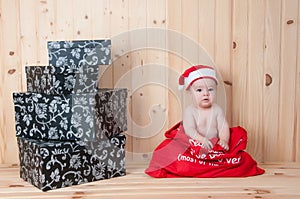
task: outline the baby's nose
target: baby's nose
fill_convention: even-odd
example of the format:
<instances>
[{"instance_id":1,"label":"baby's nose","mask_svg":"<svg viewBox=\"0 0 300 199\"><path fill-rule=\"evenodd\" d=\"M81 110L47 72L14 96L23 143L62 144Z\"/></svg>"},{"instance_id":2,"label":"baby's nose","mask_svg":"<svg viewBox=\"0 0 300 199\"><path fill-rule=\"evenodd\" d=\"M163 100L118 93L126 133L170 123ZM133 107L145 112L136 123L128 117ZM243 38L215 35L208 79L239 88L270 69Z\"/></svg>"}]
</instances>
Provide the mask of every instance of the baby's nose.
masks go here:
<instances>
[{"instance_id":1,"label":"baby's nose","mask_svg":"<svg viewBox=\"0 0 300 199\"><path fill-rule=\"evenodd\" d=\"M209 95L209 93L208 89L204 89L204 95L207 96Z\"/></svg>"}]
</instances>

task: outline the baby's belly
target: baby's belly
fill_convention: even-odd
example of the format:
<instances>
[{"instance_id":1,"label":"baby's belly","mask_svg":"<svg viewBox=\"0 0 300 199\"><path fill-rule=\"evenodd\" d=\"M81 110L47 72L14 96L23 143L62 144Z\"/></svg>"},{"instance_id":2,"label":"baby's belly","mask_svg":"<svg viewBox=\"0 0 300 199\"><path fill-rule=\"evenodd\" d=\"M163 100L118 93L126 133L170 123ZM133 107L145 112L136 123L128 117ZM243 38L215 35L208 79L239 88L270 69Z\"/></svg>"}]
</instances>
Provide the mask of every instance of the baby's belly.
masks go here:
<instances>
[{"instance_id":1,"label":"baby's belly","mask_svg":"<svg viewBox=\"0 0 300 199\"><path fill-rule=\"evenodd\" d=\"M200 131L199 129L200 134L205 137L209 139L216 137L218 137L217 129L211 129L207 130L203 129Z\"/></svg>"}]
</instances>

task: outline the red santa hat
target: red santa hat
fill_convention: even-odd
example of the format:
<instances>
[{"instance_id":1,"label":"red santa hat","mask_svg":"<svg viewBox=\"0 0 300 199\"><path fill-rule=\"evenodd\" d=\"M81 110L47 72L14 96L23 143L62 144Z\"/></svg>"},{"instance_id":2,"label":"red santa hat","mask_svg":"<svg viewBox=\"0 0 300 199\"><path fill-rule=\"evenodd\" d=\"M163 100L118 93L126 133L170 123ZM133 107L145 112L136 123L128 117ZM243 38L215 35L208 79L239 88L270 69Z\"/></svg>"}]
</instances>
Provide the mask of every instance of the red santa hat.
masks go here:
<instances>
[{"instance_id":1,"label":"red santa hat","mask_svg":"<svg viewBox=\"0 0 300 199\"><path fill-rule=\"evenodd\" d=\"M195 81L199 79L208 78L215 80L215 81L218 85L218 81L216 77L216 73L213 67L201 65L197 65L189 68L179 77L179 89L182 90L185 86L187 90L194 82Z\"/></svg>"}]
</instances>

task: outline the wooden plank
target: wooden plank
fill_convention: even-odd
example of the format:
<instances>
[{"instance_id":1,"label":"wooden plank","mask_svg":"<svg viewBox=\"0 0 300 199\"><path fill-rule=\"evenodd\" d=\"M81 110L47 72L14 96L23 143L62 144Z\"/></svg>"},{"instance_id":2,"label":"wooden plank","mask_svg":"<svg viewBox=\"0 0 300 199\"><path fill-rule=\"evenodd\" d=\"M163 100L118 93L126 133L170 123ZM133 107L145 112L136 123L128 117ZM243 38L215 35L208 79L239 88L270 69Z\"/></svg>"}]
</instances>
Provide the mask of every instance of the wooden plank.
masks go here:
<instances>
[{"instance_id":1,"label":"wooden plank","mask_svg":"<svg viewBox=\"0 0 300 199\"><path fill-rule=\"evenodd\" d=\"M4 122L4 102L3 98L4 94L1 86L0 92L0 110L1 114L0 121L0 162L1 164L5 163L5 157L6 151L4 150L5 143L4 145L6 135L3 128ZM4 15L2 14L4 6L3 4L2 6L2 1L0 1L0 28L1 26L0 35L0 65L3 66L4 64L4 48L3 43L2 41L4 40L3 29L3 17ZM5 70L4 70L2 66L0 69L0 81L1 85L4 83Z\"/></svg>"},{"instance_id":2,"label":"wooden plank","mask_svg":"<svg viewBox=\"0 0 300 199\"><path fill-rule=\"evenodd\" d=\"M20 56L19 41L18 43L20 37L19 32L19 13L14 9L19 8L19 1L14 0L10 1L0 1L0 57L1 55L0 62L1 67L0 70L0 85L1 83L0 92L0 163L18 163L18 153L16 139L16 135L14 113L14 107L13 103L12 94L14 92L20 91L22 88L21 82L22 78L22 68L20 62Z\"/></svg>"},{"instance_id":3,"label":"wooden plank","mask_svg":"<svg viewBox=\"0 0 300 199\"><path fill-rule=\"evenodd\" d=\"M114 1L110 1L110 16L111 18L110 29L112 44L112 64L109 66L112 73L111 79L113 80L112 83L113 87L120 87L127 88L129 93L131 89L131 79L132 77L130 72L131 68L130 59L128 59L127 54L129 50L128 47L129 44L128 29L129 18L128 13L128 0L125 0L121 2L117 0L112 0ZM124 133L126 134L126 151L132 152L132 142L132 136L128 133L131 129ZM132 153L127 153L126 154L126 161L132 161ZM129 102L129 97L127 105L128 109L130 107Z\"/></svg>"},{"instance_id":4,"label":"wooden plank","mask_svg":"<svg viewBox=\"0 0 300 199\"><path fill-rule=\"evenodd\" d=\"M297 23L295 23L295 19L297 19L298 15L298 5L299 1L295 0L288 1L282 1L282 18L281 23L282 27L281 36L281 54L280 77L280 95L279 118L279 143L280 151L279 156L281 161L295 161L295 152L296 146L294 145L295 133L294 135L295 115L295 85L296 81L297 49L297 43L295 42L297 39Z\"/></svg>"},{"instance_id":5,"label":"wooden plank","mask_svg":"<svg viewBox=\"0 0 300 199\"><path fill-rule=\"evenodd\" d=\"M279 75L280 61L280 47L281 11L281 1L266 0L265 13L265 29L264 62L264 73L265 78L264 82L265 86L263 88L263 121L264 145L264 149L263 153L265 162L274 161L279 161L279 157L278 155L280 148L278 148L279 144L278 135L278 128L279 120L278 122L279 108L279 89L280 79ZM267 79L267 74L273 79Z\"/></svg>"},{"instance_id":6,"label":"wooden plank","mask_svg":"<svg viewBox=\"0 0 300 199\"><path fill-rule=\"evenodd\" d=\"M215 63L216 53L215 55L216 45L216 29L217 21L216 17L217 13L216 2L209 0L201 0L197 2L199 7L198 10L198 42L202 49L199 49L199 64L209 65L215 67L218 73L218 69ZM223 84L219 84L217 92L217 102L225 111L225 106L226 100L224 86ZM218 77L221 80L220 74ZM226 29L222 30L226 32ZM221 10L224 11L226 10Z\"/></svg>"},{"instance_id":7,"label":"wooden plank","mask_svg":"<svg viewBox=\"0 0 300 199\"><path fill-rule=\"evenodd\" d=\"M215 57L215 39L216 13L216 8L215 1L207 0L198 0L198 41L200 45L204 48L207 54L207 56L211 57L213 61Z\"/></svg>"},{"instance_id":8,"label":"wooden plank","mask_svg":"<svg viewBox=\"0 0 300 199\"><path fill-rule=\"evenodd\" d=\"M156 50L138 50L129 53L115 64L126 67L119 71L111 70L105 81L110 81L113 73L115 73L114 83L126 71L136 69L149 63L164 64L179 74L193 63L199 63L199 56L201 49L191 47L191 42L205 46L214 52L214 58L223 78L233 83L232 87L225 85L226 95L232 88L232 125L240 125L249 129L249 144L250 150L257 154L262 150L264 155L258 158L267 161L300 161L299 128L299 59L299 1L295 0L285 1L276 1L266 0L261 2L229 0L201 1L196 0L184 1L180 0L172 1L141 1L137 0L109 1L89 0L83 4L81 1L66 0L62 1L37 1L33 0L21 1L1 1L0 16L0 49L1 79L0 110L2 114L0 118L0 161L9 161L6 157L13 157L17 160L17 149L15 143L6 142L15 147L8 147L12 152L6 152L4 141L8 139L13 139L14 129L13 118L14 114L12 104L7 105L11 100L11 91L25 91L26 83L24 69L24 65L46 64L45 44L46 40L63 40L85 38L106 38L111 36L111 31L117 34L121 32L138 28L164 27L168 26L186 39L180 42L167 44L180 49L180 55L167 55ZM150 86L133 90L129 102L131 122L130 126L135 126L134 133L143 132L142 126L146 126L150 121L148 113L151 109L150 105L154 103L153 98L146 100L146 94L155 98L155 92L167 92L160 88ZM129 34L127 40L117 45L122 48L115 48L114 52L139 45L147 46L147 34L138 37L134 34ZM148 151L156 146L153 142L146 147L142 146L143 141L139 140L140 145L136 145L135 149L129 149L138 153L138 159L145 161L149 160ZM256 31L263 20L265 24L265 44L263 53L256 38L262 39ZM173 93L166 93L168 108L188 104L185 100L177 102ZM169 126L179 120L181 112L180 108L168 113ZM250 8L257 3L266 3L264 18L260 7L257 11ZM137 76L132 79L131 86L143 79L142 70L138 71ZM272 75L272 81L271 86L265 86L265 73ZM258 78L260 83L254 81L259 90L260 96L252 96L255 90L252 81ZM232 35L235 48L230 55L230 39ZM128 19L119 17L128 8ZM261 149L262 143L255 145L256 141L261 141L263 136L263 149ZM149 72L149 78L155 75L157 71ZM169 88L174 84L167 79ZM211 40L214 36L214 46L211 46ZM158 7L161 3L165 4L164 8ZM251 133L258 128L259 133ZM206 24L206 29L199 29ZM261 55L264 62L261 65ZM260 51L255 52L256 46ZM121 9L122 13L116 13ZM230 57L232 60L230 69ZM232 25L230 20L232 15Z\"/></svg>"},{"instance_id":9,"label":"wooden plank","mask_svg":"<svg viewBox=\"0 0 300 199\"><path fill-rule=\"evenodd\" d=\"M232 100L233 108L232 106L233 118L232 125L236 126L237 125L243 126L243 127L247 126L247 121L246 114L248 111L246 106L248 103L246 92L248 88L247 75L248 62L247 59L248 37L248 4L244 2L238 0L234 0L233 3L233 48L232 73Z\"/></svg>"},{"instance_id":10,"label":"wooden plank","mask_svg":"<svg viewBox=\"0 0 300 199\"><path fill-rule=\"evenodd\" d=\"M166 14L165 12L166 6L165 1L146 1L144 5L144 11L145 15L139 15L145 18L144 24L139 31L139 35L132 33L141 40L137 42L139 50L137 52L130 54L133 62L133 56L139 55L138 59L135 61L134 67L132 70L132 104L133 122L132 131L134 135L133 143L134 159L138 159L142 161L147 161L149 160L154 149L162 139L164 129L167 124L166 109L166 99L167 101L165 85L167 85L166 78L166 69L165 65L166 61L166 57L164 51L166 47L166 36L162 29L153 29L158 27L163 28L165 27ZM161 82L162 86L158 86L157 81ZM156 95L152 95L151 93L156 93ZM160 49L153 49L157 47Z\"/></svg>"},{"instance_id":11,"label":"wooden plank","mask_svg":"<svg viewBox=\"0 0 300 199\"><path fill-rule=\"evenodd\" d=\"M54 11L53 9L54 19L53 23L50 22L50 26L52 27L52 36L48 38L52 41L59 40L74 40L75 32L73 19L75 14L75 16L78 16L74 13L73 4L73 0L69 0L59 1L59 0L54 2Z\"/></svg>"},{"instance_id":12,"label":"wooden plank","mask_svg":"<svg viewBox=\"0 0 300 199\"><path fill-rule=\"evenodd\" d=\"M92 31L92 37L95 38L110 38L110 19L109 6L110 8L109 0L100 0L102 1L96 0L90 0L91 5L91 19L93 20Z\"/></svg>"},{"instance_id":13,"label":"wooden plank","mask_svg":"<svg viewBox=\"0 0 300 199\"><path fill-rule=\"evenodd\" d=\"M91 12L91 8L92 6L90 2L88 3L84 3L80 0L73 0L71 5L73 5L73 18L74 30L73 28L74 34L74 38L79 39L88 40L92 35L92 25Z\"/></svg>"},{"instance_id":14,"label":"wooden plank","mask_svg":"<svg viewBox=\"0 0 300 199\"><path fill-rule=\"evenodd\" d=\"M111 78L113 81L113 85L116 85L119 79L123 77L121 76L130 70L130 64L125 54L127 53L128 49L128 0L125 0L121 2L118 0L110 0L110 18L111 16L110 30L112 42L112 59L113 61L111 65L113 73ZM130 81L130 78L127 79Z\"/></svg>"},{"instance_id":15,"label":"wooden plank","mask_svg":"<svg viewBox=\"0 0 300 199\"><path fill-rule=\"evenodd\" d=\"M146 58L144 64L144 72L142 75L144 82L148 84L140 89L141 92L145 94L144 99L145 104L148 109L143 113L149 113L151 116L151 121L147 124L148 126L146 134L148 135L148 139L139 139L141 146L141 150L151 154L154 150L164 138L164 133L168 127L168 89L168 80L167 51L167 45L166 18L167 15L166 10L166 0L153 0L147 1L146 18L147 28L151 29L147 33L147 47L151 49L146 49ZM149 161L150 154L148 158ZM155 47L155 49L151 48Z\"/></svg>"},{"instance_id":16,"label":"wooden plank","mask_svg":"<svg viewBox=\"0 0 300 199\"><path fill-rule=\"evenodd\" d=\"M92 0L91 3L91 13L90 13L92 21L92 38L97 39L112 39L111 36L111 21L114 21L111 13L110 6L110 1L108 0L100 1L96 0ZM113 70L111 66L112 65L107 65L103 66L103 65L99 67L99 85L97 86L104 88L113 87ZM113 59L112 55L110 59ZM114 44L112 44L113 48Z\"/></svg>"},{"instance_id":17,"label":"wooden plank","mask_svg":"<svg viewBox=\"0 0 300 199\"><path fill-rule=\"evenodd\" d=\"M140 160L145 161L149 160L154 149L162 140L164 135L164 130L166 123L166 111L164 105L160 104L159 97L156 99L151 98L151 92L154 88L150 85L145 85L140 88L136 90L136 93L140 95L140 100L134 102L137 102L131 105L134 106L140 107L139 110L144 112L149 118L146 117L142 118L144 123L140 124L140 127L135 127L134 131L141 130L135 133L133 145L134 152L133 157ZM145 66L145 74L150 72L150 69L156 73L159 72L159 68L152 68ZM166 91L163 87L158 87L154 89L160 94ZM145 80L149 80L149 76L148 78L144 76ZM152 99L151 102L148 98ZM147 119L149 121L144 121Z\"/></svg>"},{"instance_id":18,"label":"wooden plank","mask_svg":"<svg viewBox=\"0 0 300 199\"><path fill-rule=\"evenodd\" d=\"M37 35L38 39L37 44L37 59L36 63L39 65L48 65L48 57L47 42L49 38L51 38L54 33L53 25L54 23L55 17L54 15L55 1L40 1L37 8L38 10L38 14Z\"/></svg>"},{"instance_id":19,"label":"wooden plank","mask_svg":"<svg viewBox=\"0 0 300 199\"><path fill-rule=\"evenodd\" d=\"M296 127L294 131L295 135L295 141L296 151L295 158L296 162L300 162L300 58L299 60L300 54L300 41L299 37L300 33L300 25L298 24L298 35L297 39L298 43L297 50L298 54L297 55L297 64L296 89ZM300 2L298 5L298 21L300 18Z\"/></svg>"},{"instance_id":20,"label":"wooden plank","mask_svg":"<svg viewBox=\"0 0 300 199\"><path fill-rule=\"evenodd\" d=\"M249 13L248 15L249 19L249 27L248 31L249 35L248 40L252 42L248 42L248 79L247 100L249 100L248 107L248 112L245 113L247 118L248 126L247 124L248 136L248 152L252 154L254 158L259 162L263 160L262 141L263 134L262 130L263 124L263 106L262 102L263 100L262 96L264 84L263 85L264 76L263 72L264 58L264 23L258 23L264 17L265 7L264 1L258 0L251 0L248 5Z\"/></svg>"},{"instance_id":21,"label":"wooden plank","mask_svg":"<svg viewBox=\"0 0 300 199\"><path fill-rule=\"evenodd\" d=\"M289 198L299 198L300 194L298 188L300 181L300 164L289 164L285 163L281 164L261 164L260 166L266 169L266 174L247 178L161 178L163 179L152 178L144 174L144 170L147 165L134 162L126 164L127 174L126 176L92 182L45 192L41 193L41 191L29 183L19 178L17 166L11 167L8 165L0 165L0 175L5 177L0 178L0 190L1 198L40 198L42 193L44 199L51 198L100 198L104 197L115 198L175 198L179 197L198 198Z\"/></svg>"},{"instance_id":22,"label":"wooden plank","mask_svg":"<svg viewBox=\"0 0 300 199\"><path fill-rule=\"evenodd\" d=\"M23 67L23 75L24 73L22 80L23 90L25 90L26 81L25 77L25 73L24 66L27 65L37 65L38 55L37 50L38 52L38 26L37 28L38 21L37 23L38 18L36 17L38 14L38 5L35 0L29 0L27 1L20 1L20 26L21 42L20 40L21 48L21 60L22 60L21 64Z\"/></svg>"},{"instance_id":23,"label":"wooden plank","mask_svg":"<svg viewBox=\"0 0 300 199\"><path fill-rule=\"evenodd\" d=\"M143 154L140 149L140 146L137 145L139 137L138 135L144 131L141 131L143 125L147 123L148 118L146 106L143 106L143 94L137 89L139 85L135 85L135 81L139 80L143 77L141 75L142 71L137 69L142 66L146 57L146 51L138 48L146 46L146 32L142 31L137 33L138 30L142 30L146 27L147 23L146 18L146 14L147 0L128 0L128 10L129 24L128 28L129 32L129 47L130 51L127 55L131 66L131 90L129 94L130 105L129 108L130 114L128 114L128 132L132 137L132 151L127 152L132 154L132 158L135 160L143 161ZM148 158L146 153L144 157Z\"/></svg>"},{"instance_id":24,"label":"wooden plank","mask_svg":"<svg viewBox=\"0 0 300 199\"><path fill-rule=\"evenodd\" d=\"M182 46L182 53L187 63L183 63L183 69L182 73L188 68L192 66L192 65L205 64L206 57L207 57L204 51L205 51L202 47L201 43L198 42L199 38L199 32L198 28L195 24L199 25L199 18L198 14L199 8L199 1L197 0L192 0L188 1L182 1L181 5L182 9L181 8L182 22L182 30L181 34L183 35ZM183 95L183 100L182 107L184 108L189 105L191 101L190 97L185 93L187 92L182 91ZM199 54L202 54L201 61Z\"/></svg>"},{"instance_id":25,"label":"wooden plank","mask_svg":"<svg viewBox=\"0 0 300 199\"><path fill-rule=\"evenodd\" d=\"M168 61L167 65L168 65L170 71L168 75L168 126L170 127L176 124L177 122L182 120L182 91L178 91L178 79L183 70L182 44L182 34L179 33L182 31L182 9L181 5L183 0L167 0L167 28L168 32L167 39L167 47L169 51L168 54Z\"/></svg>"},{"instance_id":26,"label":"wooden plank","mask_svg":"<svg viewBox=\"0 0 300 199\"><path fill-rule=\"evenodd\" d=\"M185 57L184 57L189 63L189 65L183 67L184 70L188 68L189 66L199 64L199 48L201 48L201 44L198 43L199 36L198 27L194 24L199 24L199 15L198 17L199 4L198 0L190 0L188 1L182 1L181 5L182 9L182 30L181 34L182 34L186 37L187 41L185 40L182 41L182 52Z\"/></svg>"},{"instance_id":27,"label":"wooden plank","mask_svg":"<svg viewBox=\"0 0 300 199\"><path fill-rule=\"evenodd\" d=\"M226 115L226 118L230 126L232 123L232 70L231 66L232 38L232 0L216 0L215 5L215 29L214 52L214 61L217 69L219 82L220 82L218 90L218 104L223 107L223 110ZM228 84L224 84L225 81Z\"/></svg>"}]
</instances>

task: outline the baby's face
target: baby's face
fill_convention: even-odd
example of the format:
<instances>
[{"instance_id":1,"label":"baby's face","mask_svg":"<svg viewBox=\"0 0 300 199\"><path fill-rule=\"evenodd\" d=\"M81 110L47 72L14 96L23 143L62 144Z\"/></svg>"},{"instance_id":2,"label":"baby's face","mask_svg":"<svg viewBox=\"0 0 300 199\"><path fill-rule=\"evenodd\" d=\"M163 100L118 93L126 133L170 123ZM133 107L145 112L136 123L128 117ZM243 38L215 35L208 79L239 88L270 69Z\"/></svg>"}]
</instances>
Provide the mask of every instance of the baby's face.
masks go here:
<instances>
[{"instance_id":1,"label":"baby's face","mask_svg":"<svg viewBox=\"0 0 300 199\"><path fill-rule=\"evenodd\" d=\"M205 79L201 79L197 80L191 85L190 90L193 102L197 107L202 108L210 108L215 101L216 97L216 92L217 86L215 81L211 79L207 78Z\"/></svg>"}]
</instances>

